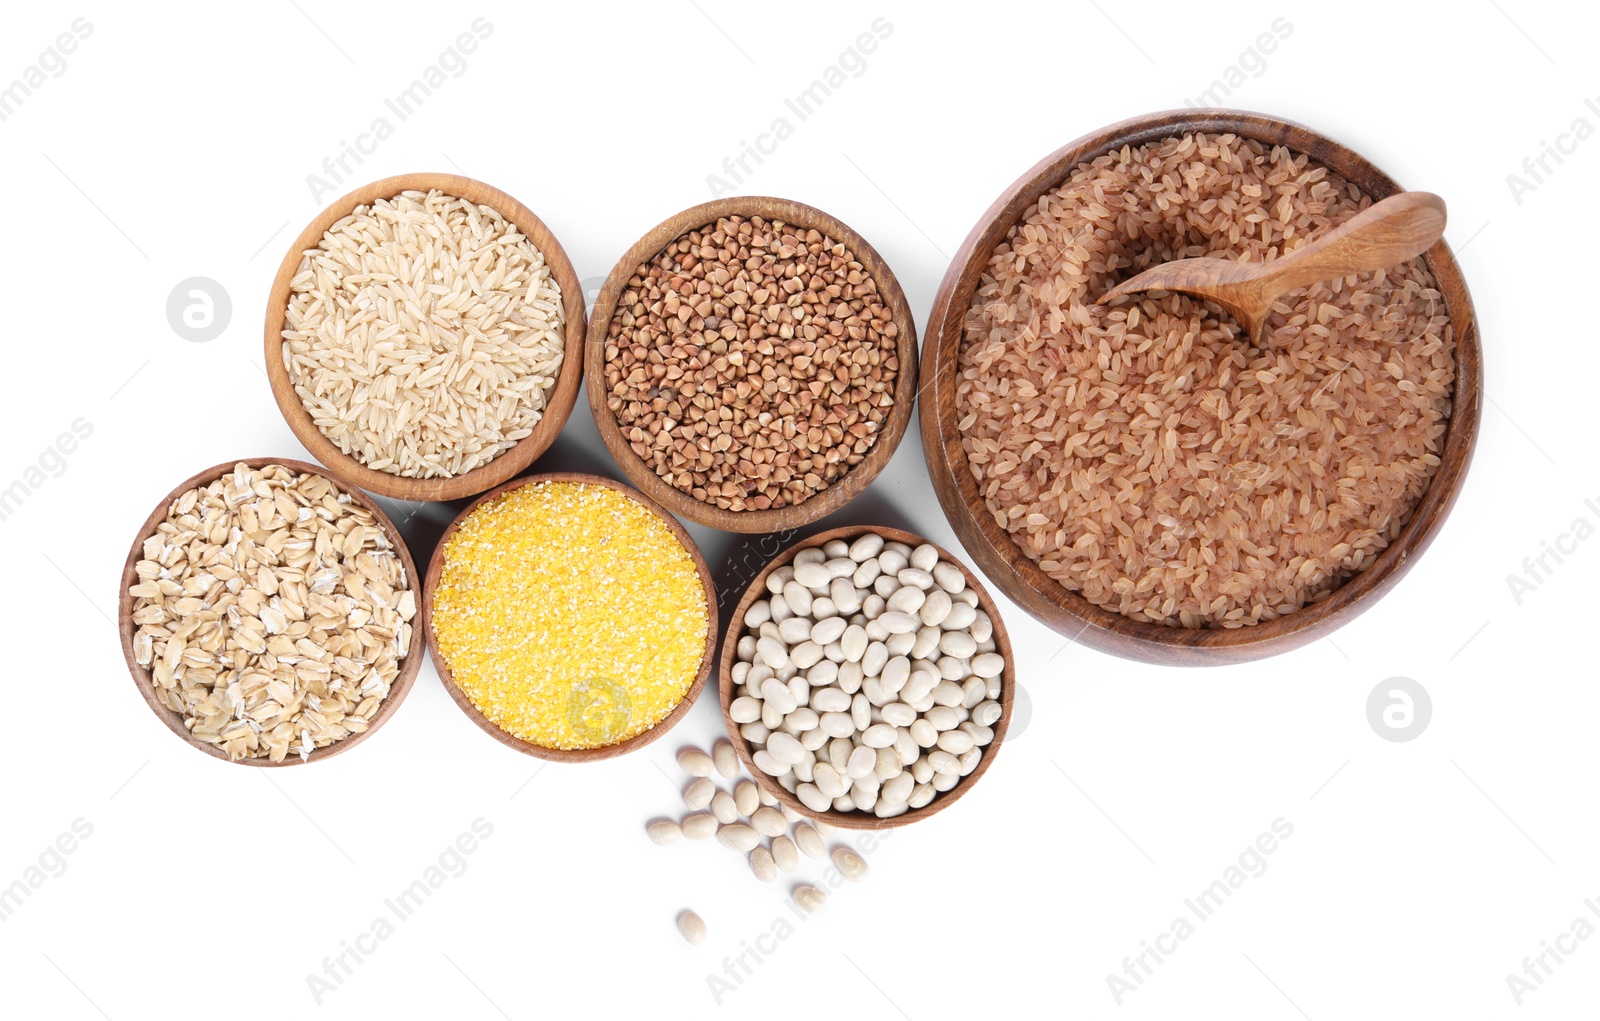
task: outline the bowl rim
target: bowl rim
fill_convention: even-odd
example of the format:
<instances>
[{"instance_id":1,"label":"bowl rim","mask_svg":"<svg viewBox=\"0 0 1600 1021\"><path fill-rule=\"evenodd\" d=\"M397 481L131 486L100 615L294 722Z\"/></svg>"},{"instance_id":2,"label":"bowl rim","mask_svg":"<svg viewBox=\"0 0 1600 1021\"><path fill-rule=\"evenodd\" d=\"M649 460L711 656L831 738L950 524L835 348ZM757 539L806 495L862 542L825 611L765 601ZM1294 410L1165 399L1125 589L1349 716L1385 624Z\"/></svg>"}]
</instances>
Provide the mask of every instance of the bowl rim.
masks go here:
<instances>
[{"instance_id":1,"label":"bowl rim","mask_svg":"<svg viewBox=\"0 0 1600 1021\"><path fill-rule=\"evenodd\" d=\"M960 799L981 779L999 753L1011 721L1016 691L1016 663L1008 631L993 599L976 573L948 550L915 533L887 526L860 524L837 527L797 541L778 553L746 588L730 620L720 658L718 691L723 719L729 739L745 768L760 788L792 810L812 820L843 828L862 830L880 830L908 825L939 813ZM1001 718L993 725L994 739L985 748L976 768L948 791L939 793L926 805L886 819L864 811L812 810L754 764L752 748L729 713L735 686L732 674L739 639L746 630L743 620L750 606L766 593L766 580L774 571L790 563L801 550L821 547L834 539L850 540L872 533L913 547L928 545L939 551L940 559L959 567L979 600L979 606L991 619L996 650L1005 660L1001 676Z\"/></svg>"},{"instance_id":2,"label":"bowl rim","mask_svg":"<svg viewBox=\"0 0 1600 1021\"><path fill-rule=\"evenodd\" d=\"M982 571L1019 607L1070 640L1122 657L1167 665L1225 665L1276 655L1323 637L1367 609L1400 580L1435 537L1458 496L1472 456L1481 419L1482 361L1477 319L1464 277L1447 243L1441 239L1423 255L1456 333L1456 375L1439 467L1400 533L1373 562L1320 600L1276 619L1233 629L1186 629L1135 621L1064 588L1024 555L986 511L957 432L954 383L961 324L990 252L1043 193L1059 185L1079 164L1124 146L1141 145L1189 132L1231 133L1306 154L1362 188L1374 202L1403 190L1393 179L1361 155L1314 129L1274 116L1238 110L1209 108L1164 111L1124 120L1093 131L1051 153L1017 178L986 210L956 252L939 287L929 318L922 353L921 429L929 473L954 532Z\"/></svg>"},{"instance_id":3,"label":"bowl rim","mask_svg":"<svg viewBox=\"0 0 1600 1021\"><path fill-rule=\"evenodd\" d=\"M546 760L573 763L598 761L627 754L660 739L683 719L700 695L712 670L719 624L715 588L707 561L685 528L672 515L646 495L623 483L603 476L577 472L551 472L515 478L483 493L462 509L441 535L430 560L423 588L423 602L427 608L425 639L430 659L452 701L481 729L512 750ZM538 745L505 731L479 710L454 679L432 627L432 611L437 587L441 579L447 543L480 505L523 486L552 482L597 485L623 493L660 518L683 546L695 566L706 598L708 621L707 634L697 674L679 701L666 716L644 731L621 742L594 748L558 749Z\"/></svg>"},{"instance_id":4,"label":"bowl rim","mask_svg":"<svg viewBox=\"0 0 1600 1021\"><path fill-rule=\"evenodd\" d=\"M311 220L290 245L279 266L268 296L263 335L265 365L275 402L294 435L317 460L340 481L391 498L424 501L454 500L478 494L517 475L548 449L560 433L575 404L584 371L582 365L587 318L581 283L566 251L545 223L524 204L498 188L466 176L428 172L394 175L361 186L334 200ZM563 361L554 385L547 393L545 406L531 433L487 463L462 474L445 478L414 479L374 470L342 451L318 429L294 388L282 355L282 338L291 286L305 251L316 248L329 228L361 206L411 190L426 191L432 188L495 209L522 232L540 252L560 288L565 319Z\"/></svg>"},{"instance_id":5,"label":"bowl rim","mask_svg":"<svg viewBox=\"0 0 1600 1021\"><path fill-rule=\"evenodd\" d=\"M651 228L622 255L607 276L594 304L585 349L585 385L592 416L608 451L632 484L681 517L719 530L752 534L798 528L826 517L863 492L890 461L908 429L917 392L918 348L916 320L897 277L876 249L857 231L826 212L797 201L772 196L754 195L721 198L680 210ZM755 216L816 230L845 245L872 276L897 328L896 348L899 364L892 409L885 425L861 462L838 480L799 504L777 509L732 511L703 502L665 482L635 454L606 404L605 345L621 294L636 270L680 236L730 215Z\"/></svg>"},{"instance_id":6,"label":"bowl rim","mask_svg":"<svg viewBox=\"0 0 1600 1021\"><path fill-rule=\"evenodd\" d=\"M310 752L304 761L295 753L276 763L263 756L232 760L220 747L196 739L183 724L184 717L156 699L151 671L137 663L132 643L137 630L132 621L134 598L129 591L136 578L136 564L143 559L143 542L164 521L174 501L185 492L220 479L241 462L255 469L277 464L294 471L326 479L372 514L400 558L410 589L414 591L420 578L402 533L367 493L335 477L326 467L294 459L277 457L234 458L195 473L171 490L147 516L132 545L121 572L118 599L118 629L125 661L144 702L167 727L187 744L226 763L262 767L287 767L323 761L360 744L391 718L412 689L424 659L417 644L419 632L426 629L426 612L418 591L418 606L412 622L412 643L400 661L400 670L366 730Z\"/></svg>"}]
</instances>

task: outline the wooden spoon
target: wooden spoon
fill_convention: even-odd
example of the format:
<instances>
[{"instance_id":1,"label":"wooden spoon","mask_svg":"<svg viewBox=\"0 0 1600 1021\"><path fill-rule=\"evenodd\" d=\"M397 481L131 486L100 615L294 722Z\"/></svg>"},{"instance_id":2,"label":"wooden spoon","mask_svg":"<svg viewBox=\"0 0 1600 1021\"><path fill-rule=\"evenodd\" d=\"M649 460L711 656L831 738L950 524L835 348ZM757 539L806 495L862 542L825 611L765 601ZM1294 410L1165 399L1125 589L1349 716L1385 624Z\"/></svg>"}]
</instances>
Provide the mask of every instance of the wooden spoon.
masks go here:
<instances>
[{"instance_id":1,"label":"wooden spoon","mask_svg":"<svg viewBox=\"0 0 1600 1021\"><path fill-rule=\"evenodd\" d=\"M1267 263L1247 263L1212 257L1187 258L1152 267L1106 292L1096 304L1133 292L1152 290L1179 291L1217 302L1240 323L1258 347L1265 338L1267 316L1274 301L1284 293L1330 279L1392 267L1423 253L1442 237L1446 222L1445 202L1438 196L1427 192L1403 192L1370 206L1317 240Z\"/></svg>"}]
</instances>

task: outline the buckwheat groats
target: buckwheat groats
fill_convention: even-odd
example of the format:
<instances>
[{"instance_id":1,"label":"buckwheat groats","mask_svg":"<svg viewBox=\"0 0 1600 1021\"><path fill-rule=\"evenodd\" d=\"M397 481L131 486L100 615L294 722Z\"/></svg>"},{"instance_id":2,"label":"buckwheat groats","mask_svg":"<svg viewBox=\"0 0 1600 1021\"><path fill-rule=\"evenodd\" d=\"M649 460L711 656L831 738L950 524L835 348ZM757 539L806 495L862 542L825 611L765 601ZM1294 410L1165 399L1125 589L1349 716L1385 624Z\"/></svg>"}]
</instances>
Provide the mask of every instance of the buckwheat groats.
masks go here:
<instances>
[{"instance_id":1,"label":"buckwheat groats","mask_svg":"<svg viewBox=\"0 0 1600 1021\"><path fill-rule=\"evenodd\" d=\"M132 588L133 656L150 674L158 700L180 715L193 738L218 747L232 759L263 757L280 763L292 752L301 756L366 730L397 677L410 648L416 597L400 559L373 514L326 478L274 464L254 470L242 462L223 477L179 495L154 533L145 538Z\"/></svg>"},{"instance_id":2,"label":"buckwheat groats","mask_svg":"<svg viewBox=\"0 0 1600 1021\"><path fill-rule=\"evenodd\" d=\"M559 286L539 249L495 208L433 190L409 191L359 207L329 228L315 249L306 251L291 285L281 353L295 390L318 429L344 452L369 468L408 478L452 478L484 465L532 433L559 374L563 356L565 318Z\"/></svg>"},{"instance_id":3,"label":"buckwheat groats","mask_svg":"<svg viewBox=\"0 0 1600 1021\"><path fill-rule=\"evenodd\" d=\"M1136 620L1191 628L1248 626L1319 600L1373 561L1399 532L1434 476L1451 409L1456 351L1452 325L1423 260L1290 293L1273 311L1266 344L1258 350L1220 308L1177 293L1140 294L1100 307L1093 302L1112 285L1154 264L1199 255L1261 262L1316 238L1370 204L1369 196L1307 156L1234 135L1192 134L1113 152L1087 163L1026 211L992 255L966 317L955 390L963 449L988 509L1024 554L1065 587Z\"/></svg>"},{"instance_id":4,"label":"buckwheat groats","mask_svg":"<svg viewBox=\"0 0 1600 1021\"><path fill-rule=\"evenodd\" d=\"M880 297L873 277L844 245L818 231L760 217L728 216L681 236L645 264L628 281L609 326L604 365L608 407L634 452L667 483L703 502L731 511L776 509L799 504L841 478L866 456L890 416L900 367L896 339L901 329Z\"/></svg>"},{"instance_id":5,"label":"buckwheat groats","mask_svg":"<svg viewBox=\"0 0 1600 1021\"><path fill-rule=\"evenodd\" d=\"M507 733L544 748L566 750L604 747L625 741L654 727L678 706L700 673L710 621L707 596L695 561L664 520L639 501L608 485L538 480L508 490L474 507L446 543L429 617L437 648L453 682L487 720Z\"/></svg>"}]
</instances>

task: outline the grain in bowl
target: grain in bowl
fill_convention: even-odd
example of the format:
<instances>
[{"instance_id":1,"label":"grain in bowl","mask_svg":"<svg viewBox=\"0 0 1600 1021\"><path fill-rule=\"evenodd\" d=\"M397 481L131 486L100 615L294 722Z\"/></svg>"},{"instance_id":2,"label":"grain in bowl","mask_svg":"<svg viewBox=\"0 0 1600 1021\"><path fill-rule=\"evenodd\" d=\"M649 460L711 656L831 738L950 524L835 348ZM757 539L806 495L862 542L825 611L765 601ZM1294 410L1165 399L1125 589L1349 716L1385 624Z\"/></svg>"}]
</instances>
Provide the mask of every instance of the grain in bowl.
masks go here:
<instances>
[{"instance_id":1,"label":"grain in bowl","mask_svg":"<svg viewBox=\"0 0 1600 1021\"><path fill-rule=\"evenodd\" d=\"M898 323L872 272L845 243L822 231L759 215L728 214L675 237L628 275L607 328L603 349L603 400L627 447L662 481L692 499L727 512L766 511L798 506L839 481L865 460L893 415L901 370L898 339L910 325Z\"/></svg>"},{"instance_id":2,"label":"grain in bowl","mask_svg":"<svg viewBox=\"0 0 1600 1021\"><path fill-rule=\"evenodd\" d=\"M533 480L495 491L469 508L447 536L434 562L429 619L434 651L447 682L486 724L536 749L564 752L612 747L639 737L669 717L703 678L714 625L705 578L682 538L665 516L615 485L594 481Z\"/></svg>"},{"instance_id":3,"label":"grain in bowl","mask_svg":"<svg viewBox=\"0 0 1600 1021\"><path fill-rule=\"evenodd\" d=\"M405 191L361 205L329 227L314 248L305 251L291 280L280 353L291 384L316 429L346 455L371 470L411 479L453 478L485 465L530 435L543 416L564 359L565 316L560 286L540 249L495 207L433 189Z\"/></svg>"},{"instance_id":4,"label":"grain in bowl","mask_svg":"<svg viewBox=\"0 0 1600 1021\"><path fill-rule=\"evenodd\" d=\"M241 462L174 495L130 558L124 639L148 700L173 714L173 725L193 742L237 760L285 761L292 753L302 760L367 732L416 673L410 652L417 603L403 550L390 543L386 523L363 503L321 475L282 464Z\"/></svg>"},{"instance_id":5,"label":"grain in bowl","mask_svg":"<svg viewBox=\"0 0 1600 1021\"><path fill-rule=\"evenodd\" d=\"M1266 345L1257 350L1221 309L1181 294L1144 294L1103 307L1092 304L1110 286L1156 263L1200 255L1260 262L1315 239L1371 203L1361 189L1305 155L1232 134L1189 133L1140 146L1125 146L1083 164L1026 210L992 254L966 313L954 394L962 449L987 510L1020 550L1061 586L1133 620L1184 628L1241 627L1282 616L1324 598L1366 566L1399 534L1439 466L1455 381L1455 332L1424 260L1293 292L1273 311Z\"/></svg>"}]
</instances>

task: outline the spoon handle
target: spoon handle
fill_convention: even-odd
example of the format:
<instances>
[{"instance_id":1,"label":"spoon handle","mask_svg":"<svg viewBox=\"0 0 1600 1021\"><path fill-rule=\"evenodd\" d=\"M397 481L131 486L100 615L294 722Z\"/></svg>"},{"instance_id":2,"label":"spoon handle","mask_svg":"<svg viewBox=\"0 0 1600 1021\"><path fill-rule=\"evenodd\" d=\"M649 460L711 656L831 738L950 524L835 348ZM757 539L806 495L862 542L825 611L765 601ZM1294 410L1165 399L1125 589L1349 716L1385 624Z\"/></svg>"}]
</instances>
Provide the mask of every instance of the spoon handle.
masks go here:
<instances>
[{"instance_id":1,"label":"spoon handle","mask_svg":"<svg viewBox=\"0 0 1600 1021\"><path fill-rule=\"evenodd\" d=\"M1258 281L1268 300L1286 291L1345 276L1394 267L1424 252L1441 238L1446 224L1446 208L1442 197L1426 192L1403 192L1372 205L1322 237L1268 264Z\"/></svg>"}]
</instances>

